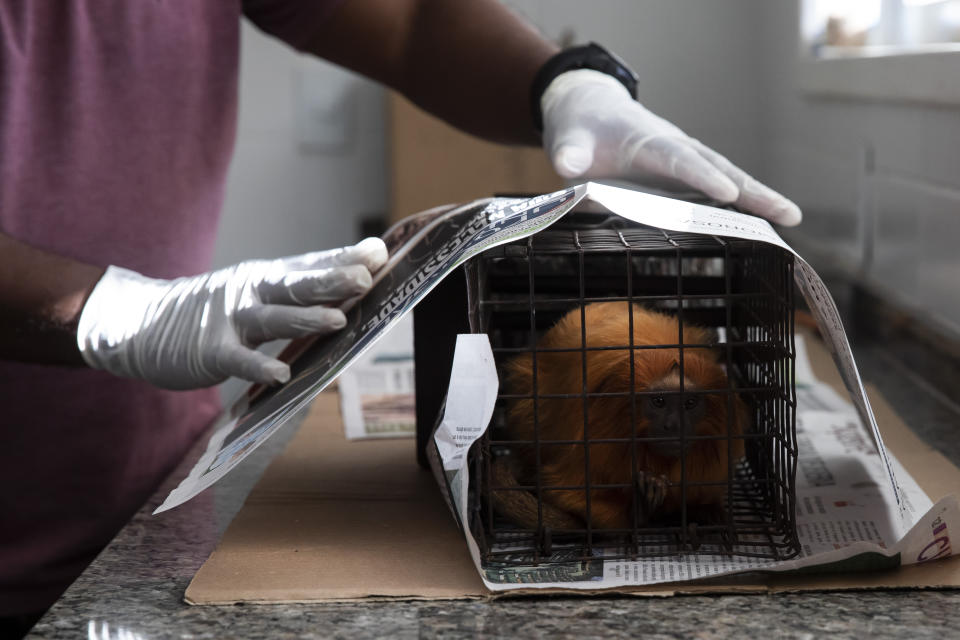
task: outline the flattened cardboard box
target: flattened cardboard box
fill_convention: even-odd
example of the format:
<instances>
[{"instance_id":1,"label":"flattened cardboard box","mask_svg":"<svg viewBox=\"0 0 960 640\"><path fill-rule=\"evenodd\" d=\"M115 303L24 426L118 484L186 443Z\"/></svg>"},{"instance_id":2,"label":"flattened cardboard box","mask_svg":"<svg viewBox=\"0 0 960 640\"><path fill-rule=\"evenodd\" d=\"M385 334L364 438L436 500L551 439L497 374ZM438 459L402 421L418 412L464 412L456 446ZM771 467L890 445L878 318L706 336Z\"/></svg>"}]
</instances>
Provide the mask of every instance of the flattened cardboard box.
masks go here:
<instances>
[{"instance_id":1,"label":"flattened cardboard box","mask_svg":"<svg viewBox=\"0 0 960 640\"><path fill-rule=\"evenodd\" d=\"M364 599L474 599L494 597L483 585L470 558L464 540L443 501L431 473L416 466L413 440L345 441L336 394L329 391L318 396L300 430L283 453L274 460L187 589L184 600L191 604L330 602ZM703 581L620 589L608 592L650 596L847 589L960 587L960 556L888 571L858 573L730 576ZM867 391L889 449L934 501L960 488L960 470L914 435L873 388ZM844 395L844 386L825 348L816 339L807 340L815 375ZM552 593L534 589L508 591L495 597ZM590 595L591 591L561 591L570 595Z\"/></svg>"}]
</instances>

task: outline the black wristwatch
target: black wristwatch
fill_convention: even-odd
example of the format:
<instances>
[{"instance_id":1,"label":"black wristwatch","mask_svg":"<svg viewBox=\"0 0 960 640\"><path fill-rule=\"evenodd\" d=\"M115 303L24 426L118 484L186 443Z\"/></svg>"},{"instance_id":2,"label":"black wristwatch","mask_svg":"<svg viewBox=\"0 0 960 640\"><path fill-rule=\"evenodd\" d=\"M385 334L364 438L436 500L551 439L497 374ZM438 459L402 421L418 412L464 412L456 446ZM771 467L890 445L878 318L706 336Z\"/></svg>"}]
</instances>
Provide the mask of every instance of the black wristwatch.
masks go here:
<instances>
[{"instance_id":1,"label":"black wristwatch","mask_svg":"<svg viewBox=\"0 0 960 640\"><path fill-rule=\"evenodd\" d=\"M530 101L532 119L537 132L542 134L543 124L540 101L545 90L554 79L564 72L577 69L588 69L602 72L615 78L625 86L632 97L636 98L638 78L637 74L631 69L617 56L596 43L566 49L551 57L540 69L536 75L531 86Z\"/></svg>"}]
</instances>

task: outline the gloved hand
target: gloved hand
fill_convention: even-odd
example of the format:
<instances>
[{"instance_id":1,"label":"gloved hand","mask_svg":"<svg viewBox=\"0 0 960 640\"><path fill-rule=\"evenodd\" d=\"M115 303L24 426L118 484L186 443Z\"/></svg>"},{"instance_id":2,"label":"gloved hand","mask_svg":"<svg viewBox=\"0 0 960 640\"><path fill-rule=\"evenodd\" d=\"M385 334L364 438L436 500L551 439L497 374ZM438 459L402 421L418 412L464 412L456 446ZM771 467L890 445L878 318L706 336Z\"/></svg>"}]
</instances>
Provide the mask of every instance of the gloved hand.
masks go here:
<instances>
[{"instance_id":1,"label":"gloved hand","mask_svg":"<svg viewBox=\"0 0 960 640\"><path fill-rule=\"evenodd\" d=\"M364 293L371 287L371 275L387 262L387 249L379 238L368 238L351 247L271 260L252 260L201 275L170 280L152 279L122 268L110 266L92 292L81 313L78 328L78 344L84 360L93 368L106 370L118 376L141 378L163 388L183 389L213 385L234 376L261 383L283 383L291 378L288 365L253 349L256 345L271 340L330 333L346 326L346 316L336 307L346 300Z\"/></svg>"},{"instance_id":2,"label":"gloved hand","mask_svg":"<svg viewBox=\"0 0 960 640\"><path fill-rule=\"evenodd\" d=\"M541 98L544 146L557 172L564 178L618 178L642 181L644 177L654 176L678 180L723 203L733 203L743 210L763 217L780 224L791 226L800 223L802 213L794 203L757 181L719 154L686 134L676 126L652 113L633 99L625 87L613 77L597 71L580 69L559 74L548 86Z\"/></svg>"}]
</instances>

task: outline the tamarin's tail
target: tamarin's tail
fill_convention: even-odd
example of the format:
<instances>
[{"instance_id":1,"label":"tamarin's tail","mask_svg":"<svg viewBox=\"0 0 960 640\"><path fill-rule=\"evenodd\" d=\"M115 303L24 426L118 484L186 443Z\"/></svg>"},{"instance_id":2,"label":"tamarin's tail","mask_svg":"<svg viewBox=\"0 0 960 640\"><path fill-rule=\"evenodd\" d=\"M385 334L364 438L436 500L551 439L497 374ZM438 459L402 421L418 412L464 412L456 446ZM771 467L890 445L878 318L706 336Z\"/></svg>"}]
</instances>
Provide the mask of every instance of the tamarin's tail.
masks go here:
<instances>
[{"instance_id":1,"label":"tamarin's tail","mask_svg":"<svg viewBox=\"0 0 960 640\"><path fill-rule=\"evenodd\" d=\"M536 531L540 524L555 530L584 529L584 523L578 518L542 500L538 501L535 495L529 491L517 489L521 486L517 480L508 460L499 455L491 461L491 498L495 511L515 524Z\"/></svg>"}]
</instances>

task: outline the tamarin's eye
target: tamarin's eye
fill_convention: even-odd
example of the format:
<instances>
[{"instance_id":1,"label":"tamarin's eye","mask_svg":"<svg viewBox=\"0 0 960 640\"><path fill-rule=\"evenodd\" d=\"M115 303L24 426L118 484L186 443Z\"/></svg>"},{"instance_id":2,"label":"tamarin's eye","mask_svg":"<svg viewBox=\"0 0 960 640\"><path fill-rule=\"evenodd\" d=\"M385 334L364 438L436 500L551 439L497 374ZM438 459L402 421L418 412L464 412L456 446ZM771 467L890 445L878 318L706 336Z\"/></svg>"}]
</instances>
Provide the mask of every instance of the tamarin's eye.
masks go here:
<instances>
[{"instance_id":1,"label":"tamarin's eye","mask_svg":"<svg viewBox=\"0 0 960 640\"><path fill-rule=\"evenodd\" d=\"M685 399L684 406L686 410L690 410L696 407L698 403L699 398L695 396Z\"/></svg>"},{"instance_id":2,"label":"tamarin's eye","mask_svg":"<svg viewBox=\"0 0 960 640\"><path fill-rule=\"evenodd\" d=\"M654 407L659 408L663 408L665 405L665 399L663 395L656 395L652 397L651 401Z\"/></svg>"}]
</instances>

